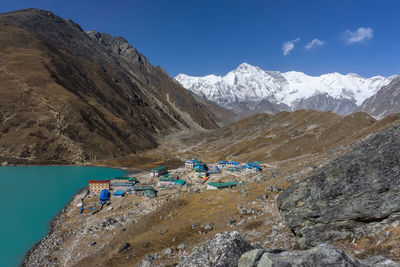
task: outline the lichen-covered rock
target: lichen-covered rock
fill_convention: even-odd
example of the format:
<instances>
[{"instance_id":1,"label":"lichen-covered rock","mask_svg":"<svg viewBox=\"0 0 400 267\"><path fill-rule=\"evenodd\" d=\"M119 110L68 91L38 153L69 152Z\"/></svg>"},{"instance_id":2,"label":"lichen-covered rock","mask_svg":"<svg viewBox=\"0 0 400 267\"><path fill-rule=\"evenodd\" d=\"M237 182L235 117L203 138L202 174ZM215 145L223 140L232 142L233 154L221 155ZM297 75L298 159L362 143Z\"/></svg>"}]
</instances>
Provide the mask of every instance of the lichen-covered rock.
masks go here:
<instances>
[{"instance_id":1,"label":"lichen-covered rock","mask_svg":"<svg viewBox=\"0 0 400 267\"><path fill-rule=\"evenodd\" d=\"M240 258L238 263L238 267L252 267L257 266L256 263L261 257L263 255L264 251L263 249L253 249L243 254Z\"/></svg>"},{"instance_id":2,"label":"lichen-covered rock","mask_svg":"<svg viewBox=\"0 0 400 267\"><path fill-rule=\"evenodd\" d=\"M375 135L365 140L355 148L349 152L316 171L310 176L291 186L286 190L282 192L278 199L279 209L285 220L287 225L295 235L302 246L309 247L326 242L364 235L374 235L400 217L400 125L383 132Z\"/></svg>"},{"instance_id":3,"label":"lichen-covered rock","mask_svg":"<svg viewBox=\"0 0 400 267\"><path fill-rule=\"evenodd\" d=\"M208 241L204 246L195 249L191 254L180 261L178 265L180 267L204 267L208 266L219 267L224 267L237 266L240 257L244 253L252 249L252 247L238 232L234 231L235 232L226 232L217 234L214 238Z\"/></svg>"},{"instance_id":4,"label":"lichen-covered rock","mask_svg":"<svg viewBox=\"0 0 400 267\"><path fill-rule=\"evenodd\" d=\"M328 266L364 267L381 266L392 267L399 266L398 264L384 258L380 257L371 261L362 261L355 258L346 253L342 250L326 244L325 244L306 250L286 251L279 253L264 253L256 266L259 267L284 267L288 266L295 267L302 267L311 266L309 267Z\"/></svg>"},{"instance_id":5,"label":"lichen-covered rock","mask_svg":"<svg viewBox=\"0 0 400 267\"><path fill-rule=\"evenodd\" d=\"M166 248L161 252L165 255L169 255L173 253L173 249L170 247Z\"/></svg>"},{"instance_id":6,"label":"lichen-covered rock","mask_svg":"<svg viewBox=\"0 0 400 267\"><path fill-rule=\"evenodd\" d=\"M377 256L364 260L363 262L368 265L370 266L383 267L399 267L400 265L400 264L394 262L382 256Z\"/></svg>"}]
</instances>

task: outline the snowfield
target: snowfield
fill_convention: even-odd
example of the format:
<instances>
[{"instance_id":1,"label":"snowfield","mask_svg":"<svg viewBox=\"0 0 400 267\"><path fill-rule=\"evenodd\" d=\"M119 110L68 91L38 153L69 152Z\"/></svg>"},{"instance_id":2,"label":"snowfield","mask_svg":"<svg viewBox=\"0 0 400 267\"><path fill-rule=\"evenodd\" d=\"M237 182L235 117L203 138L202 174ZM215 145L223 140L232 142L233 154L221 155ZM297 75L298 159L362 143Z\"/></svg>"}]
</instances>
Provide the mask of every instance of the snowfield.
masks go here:
<instances>
[{"instance_id":1,"label":"snowfield","mask_svg":"<svg viewBox=\"0 0 400 267\"><path fill-rule=\"evenodd\" d=\"M291 107L298 101L320 94L327 94L336 99L348 99L360 106L365 99L372 96L383 86L387 85L394 77L387 78L380 76L376 76L369 78L364 78L352 73L345 75L338 73L331 73L318 76L310 76L301 72L291 71L282 73L277 71L268 71L246 63L243 63L234 70L223 76L209 75L202 77L194 77L183 74L179 74L175 78L183 87L195 93L224 106L236 102L258 101L265 99L277 104L283 103Z\"/></svg>"}]
</instances>

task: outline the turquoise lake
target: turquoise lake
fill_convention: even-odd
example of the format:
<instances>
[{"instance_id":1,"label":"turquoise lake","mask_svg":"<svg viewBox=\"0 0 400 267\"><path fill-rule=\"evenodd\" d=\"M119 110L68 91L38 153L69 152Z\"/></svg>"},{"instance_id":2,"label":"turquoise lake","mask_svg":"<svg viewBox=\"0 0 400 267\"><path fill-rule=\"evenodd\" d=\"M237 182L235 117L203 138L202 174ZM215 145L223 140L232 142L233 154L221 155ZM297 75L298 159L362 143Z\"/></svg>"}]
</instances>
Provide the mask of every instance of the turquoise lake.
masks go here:
<instances>
[{"instance_id":1,"label":"turquoise lake","mask_svg":"<svg viewBox=\"0 0 400 267\"><path fill-rule=\"evenodd\" d=\"M87 185L87 182L91 179L101 179L114 177L123 175L124 171L116 169L96 167L68 166L21 166L13 167L0 167L1 197L0 236L0 266L18 266L22 261L26 252L49 232L49 223L79 190Z\"/></svg>"}]
</instances>

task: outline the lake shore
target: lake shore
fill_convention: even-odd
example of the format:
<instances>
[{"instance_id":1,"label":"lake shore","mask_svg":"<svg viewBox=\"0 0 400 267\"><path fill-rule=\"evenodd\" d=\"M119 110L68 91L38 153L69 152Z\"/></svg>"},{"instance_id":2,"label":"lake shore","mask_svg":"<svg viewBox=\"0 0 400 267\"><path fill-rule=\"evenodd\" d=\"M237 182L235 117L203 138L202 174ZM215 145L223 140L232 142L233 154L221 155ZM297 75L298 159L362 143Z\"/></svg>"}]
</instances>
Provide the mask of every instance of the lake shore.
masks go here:
<instances>
[{"instance_id":1,"label":"lake shore","mask_svg":"<svg viewBox=\"0 0 400 267\"><path fill-rule=\"evenodd\" d=\"M63 237L61 233L54 235L54 229L59 225L63 225L58 221L63 221L66 212L68 213L70 209L78 203L73 201L80 201L84 194L84 189L90 179L96 179L116 177L125 175L129 171L118 168L105 168L90 166L24 166L4 166L0 167L0 176L4 187L12 189L4 191L5 205L4 209L5 214L10 214L10 220L5 221L1 230L1 234L4 242L1 245L1 266L18 266L23 265L27 258L32 259L32 255L40 249L45 250L46 244L55 247L61 242ZM19 196L16 198L14 189L18 189ZM63 226L60 230L67 234L69 230L65 230ZM48 242L49 238L53 242ZM52 238L56 235L56 239Z\"/></svg>"},{"instance_id":2,"label":"lake shore","mask_svg":"<svg viewBox=\"0 0 400 267\"><path fill-rule=\"evenodd\" d=\"M82 188L72 195L70 199L66 204L53 218L49 223L49 229L48 233L31 248L25 255L20 265L21 266L33 266L54 265L46 256L48 254L50 248L54 247L54 243L55 235L61 235L55 232L58 226L63 223L64 218L66 213L72 208L73 208L72 203L85 197L86 193L86 187L82 187ZM95 167L111 169L122 170L125 172L124 175L132 175L141 171L133 168L121 167L111 167L103 165L90 165L62 165L64 166ZM42 261L47 260L46 263ZM47 165L50 166L55 166L53 165Z\"/></svg>"},{"instance_id":3,"label":"lake shore","mask_svg":"<svg viewBox=\"0 0 400 267\"><path fill-rule=\"evenodd\" d=\"M39 241L26 253L22 262L19 266L50 266L54 264L46 257L46 253L54 244L54 237L56 228L63 222L63 218L66 213L70 209L72 204L75 200L80 199L84 197L86 193L85 187L83 187L74 194L68 202L49 223L50 228L48 234ZM42 261L47 260L47 263Z\"/></svg>"}]
</instances>

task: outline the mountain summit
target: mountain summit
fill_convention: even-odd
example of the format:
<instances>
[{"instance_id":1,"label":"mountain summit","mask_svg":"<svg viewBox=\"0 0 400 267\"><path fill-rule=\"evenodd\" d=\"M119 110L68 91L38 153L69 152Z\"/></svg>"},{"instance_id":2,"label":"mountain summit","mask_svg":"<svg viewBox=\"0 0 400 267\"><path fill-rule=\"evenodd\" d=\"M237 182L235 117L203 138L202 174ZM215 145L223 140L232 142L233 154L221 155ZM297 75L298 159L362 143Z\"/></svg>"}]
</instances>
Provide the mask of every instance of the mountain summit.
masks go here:
<instances>
[{"instance_id":1,"label":"mountain summit","mask_svg":"<svg viewBox=\"0 0 400 267\"><path fill-rule=\"evenodd\" d=\"M387 85L393 77L388 78L377 76L369 78L364 78L352 73L345 75L338 73L330 73L315 77L299 72L291 71L283 73L276 71L269 71L243 62L234 70L223 76L209 75L202 77L194 77L183 74L178 75L174 78L187 89L210 100L216 102L225 107L238 111L268 111L274 113L281 110L314 109L325 111L334 111L340 114L347 114L353 111L367 98L375 94L382 86ZM261 110L267 106L267 110Z\"/></svg>"}]
</instances>

